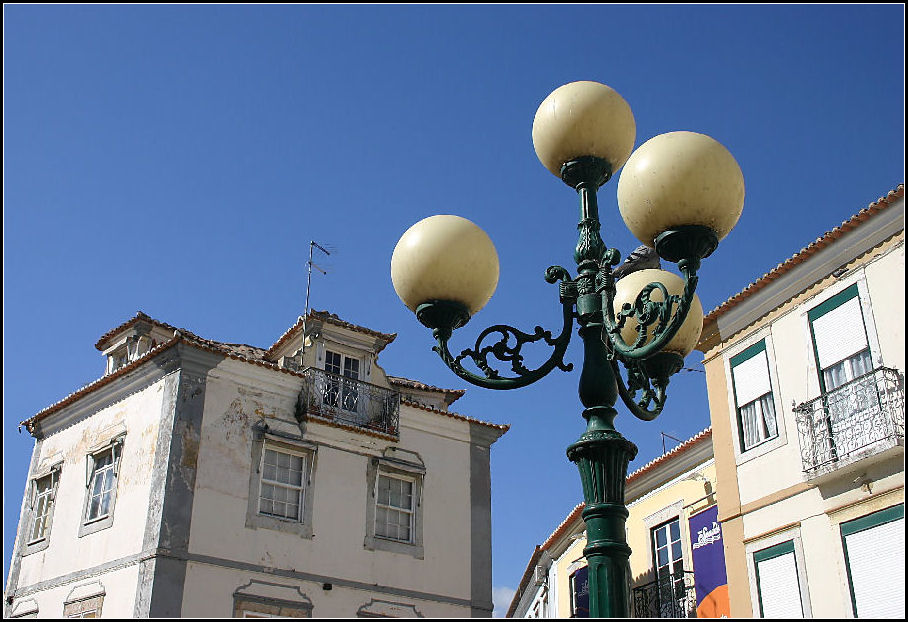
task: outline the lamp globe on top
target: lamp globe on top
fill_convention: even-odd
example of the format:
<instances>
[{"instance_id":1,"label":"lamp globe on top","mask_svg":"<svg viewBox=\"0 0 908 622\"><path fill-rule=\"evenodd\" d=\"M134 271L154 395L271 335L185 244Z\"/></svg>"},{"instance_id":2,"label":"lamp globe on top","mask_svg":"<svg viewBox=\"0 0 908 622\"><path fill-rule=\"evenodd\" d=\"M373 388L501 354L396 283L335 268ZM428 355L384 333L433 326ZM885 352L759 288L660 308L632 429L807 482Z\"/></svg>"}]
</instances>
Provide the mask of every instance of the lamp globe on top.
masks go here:
<instances>
[{"instance_id":1,"label":"lamp globe on top","mask_svg":"<svg viewBox=\"0 0 908 622\"><path fill-rule=\"evenodd\" d=\"M601 83L590 81L579 81L566 84L556 89L546 97L537 110L533 123L532 136L536 154L543 165L556 176L562 178L562 165L583 157L591 156L607 161L612 174L624 165L631 153L636 136L636 124L629 105L615 90Z\"/></svg>"},{"instance_id":2,"label":"lamp globe on top","mask_svg":"<svg viewBox=\"0 0 908 622\"><path fill-rule=\"evenodd\" d=\"M464 321L484 307L495 291L499 275L498 255L488 235L470 220L454 215L435 215L417 222L402 235L393 252L391 262L391 278L396 292L405 305L415 312L421 305L440 301L460 307L465 316Z\"/></svg>"},{"instance_id":3,"label":"lamp globe on top","mask_svg":"<svg viewBox=\"0 0 908 622\"><path fill-rule=\"evenodd\" d=\"M678 131L655 136L639 147L629 158L618 182L617 195L620 212L628 228L643 244L659 249L656 239L666 231L699 227L712 232L715 236L714 244L702 256L707 256L719 241L727 235L737 222L742 212L745 192L743 175L737 161L722 144L707 135L685 131ZM678 258L662 256L672 261Z\"/></svg>"}]
</instances>

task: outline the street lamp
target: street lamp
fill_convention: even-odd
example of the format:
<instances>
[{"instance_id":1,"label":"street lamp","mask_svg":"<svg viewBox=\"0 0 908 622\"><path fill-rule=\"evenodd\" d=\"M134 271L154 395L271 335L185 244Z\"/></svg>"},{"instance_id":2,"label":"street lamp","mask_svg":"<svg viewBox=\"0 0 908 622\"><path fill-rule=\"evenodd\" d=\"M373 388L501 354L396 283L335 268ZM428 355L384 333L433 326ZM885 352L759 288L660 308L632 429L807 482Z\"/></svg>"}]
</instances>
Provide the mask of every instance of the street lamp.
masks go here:
<instances>
[{"instance_id":1,"label":"street lamp","mask_svg":"<svg viewBox=\"0 0 908 622\"><path fill-rule=\"evenodd\" d=\"M492 389L513 389L536 382L556 367L569 372L573 366L562 361L576 318L585 349L578 390L587 427L579 440L567 448L567 457L579 467L584 497L591 617L628 617L629 548L626 542L624 488L628 464L638 449L614 428L617 397L641 420L652 420L663 410L668 382L694 347L702 329L703 311L695 292L701 259L708 257L736 223L744 206L744 178L734 157L716 140L694 132L673 132L653 137L631 154L637 130L628 102L609 86L584 80L559 87L542 102L535 116L532 135L536 153L543 165L580 195L579 240L574 252L578 273L574 279L561 265L547 268L545 281L558 284L564 326L557 337L539 327L530 334L502 324L482 330L474 346L455 356L448 349L449 337L487 303L498 284L498 256L488 236L471 221L446 214L421 220L403 234L392 254L391 275L396 293L432 332L438 344L433 349L456 375L473 384ZM596 190L624 165L617 191L620 213L631 232L662 259L676 264L682 276L656 269L635 270L617 280L612 268L620 262L619 251L607 247L601 239ZM554 349L547 361L535 369L525 367L521 347L541 341ZM503 375L488 361L490 356L510 366L509 376ZM476 366L478 373L462 366L467 358ZM627 381L623 378L618 362L624 365Z\"/></svg>"}]
</instances>

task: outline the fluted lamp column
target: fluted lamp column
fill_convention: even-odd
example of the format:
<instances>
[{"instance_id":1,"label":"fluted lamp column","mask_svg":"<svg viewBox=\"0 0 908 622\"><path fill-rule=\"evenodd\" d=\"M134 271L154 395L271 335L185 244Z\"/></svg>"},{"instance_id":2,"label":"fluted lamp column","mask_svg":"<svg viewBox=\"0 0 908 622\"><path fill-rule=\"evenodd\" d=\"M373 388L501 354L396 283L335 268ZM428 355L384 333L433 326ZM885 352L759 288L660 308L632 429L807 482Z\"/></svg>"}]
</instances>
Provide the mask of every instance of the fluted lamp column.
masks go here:
<instances>
[{"instance_id":1,"label":"fluted lamp column","mask_svg":"<svg viewBox=\"0 0 908 622\"><path fill-rule=\"evenodd\" d=\"M648 421L662 413L668 382L698 341L703 320L702 306L695 292L701 260L710 255L739 219L744 199L743 174L731 154L713 138L693 132L673 132L654 137L633 152L637 126L629 105L616 91L598 82L584 81L563 85L546 97L536 112L531 135L540 163L578 193L580 204L575 278L562 266L550 266L544 276L549 283L558 282L563 321L562 333L557 337L539 327L530 334L499 323L481 332L475 346L454 357L448 349L448 338L488 302L499 281L497 254L487 235L472 222L454 215L433 216L417 223L402 236L391 257L391 275L396 292L423 324L432 329L438 345L433 348L454 374L478 386L496 389L520 388L538 380L556 367L569 372L573 366L563 360L575 321L585 348L578 392L587 426L579 440L567 449L568 458L579 467L584 497L591 617L629 617L629 548L626 542L624 488L628 466L638 449L614 428L618 397L635 417ZM676 264L681 276L667 270L623 270L625 276L617 280L611 269L620 262L620 254L601 239L597 190L623 167L617 190L620 215L633 234L666 261ZM525 368L520 348L529 343L546 343L554 349L548 360L536 369ZM508 378L489 363L489 356L511 364ZM484 339L498 336L499 342L483 346ZM469 359L480 373L461 364ZM628 379L625 383L618 364L624 365Z\"/></svg>"}]
</instances>

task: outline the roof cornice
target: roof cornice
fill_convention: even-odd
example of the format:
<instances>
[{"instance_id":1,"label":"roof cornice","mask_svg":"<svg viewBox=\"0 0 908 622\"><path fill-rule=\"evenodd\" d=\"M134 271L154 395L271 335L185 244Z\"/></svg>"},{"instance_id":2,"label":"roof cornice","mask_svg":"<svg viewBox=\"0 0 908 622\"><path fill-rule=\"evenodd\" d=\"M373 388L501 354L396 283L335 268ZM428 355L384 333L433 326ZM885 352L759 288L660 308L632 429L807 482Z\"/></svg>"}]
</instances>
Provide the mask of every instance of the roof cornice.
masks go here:
<instances>
[{"instance_id":1,"label":"roof cornice","mask_svg":"<svg viewBox=\"0 0 908 622\"><path fill-rule=\"evenodd\" d=\"M705 316L703 332L696 349L705 352L721 340L747 326L811 285L904 229L904 183L841 224L826 233L737 294L727 300Z\"/></svg>"}]
</instances>

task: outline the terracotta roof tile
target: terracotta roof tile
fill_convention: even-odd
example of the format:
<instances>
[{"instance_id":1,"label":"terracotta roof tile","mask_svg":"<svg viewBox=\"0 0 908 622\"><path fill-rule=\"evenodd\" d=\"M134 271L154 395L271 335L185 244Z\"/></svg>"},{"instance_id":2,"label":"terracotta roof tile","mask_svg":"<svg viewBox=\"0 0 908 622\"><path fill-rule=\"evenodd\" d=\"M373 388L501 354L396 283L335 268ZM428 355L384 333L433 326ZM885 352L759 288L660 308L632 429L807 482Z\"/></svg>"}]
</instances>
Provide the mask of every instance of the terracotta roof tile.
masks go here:
<instances>
[{"instance_id":1,"label":"terracotta roof tile","mask_svg":"<svg viewBox=\"0 0 908 622\"><path fill-rule=\"evenodd\" d=\"M370 335L386 342L379 351L396 339L397 335L396 333L387 334L357 325L351 323L340 319L338 316L327 311L320 311L310 310L307 318L326 322L361 333ZM304 318L301 315L297 320L266 352L267 357L273 356L274 352L295 335L302 327Z\"/></svg>"},{"instance_id":2,"label":"terracotta roof tile","mask_svg":"<svg viewBox=\"0 0 908 622\"><path fill-rule=\"evenodd\" d=\"M496 424L484 421L456 413L442 410L415 402L409 401L402 398L400 403L408 406L448 417L459 420L475 423L492 428L500 430L502 434L508 431L510 427L508 424Z\"/></svg>"},{"instance_id":3,"label":"terracotta roof tile","mask_svg":"<svg viewBox=\"0 0 908 622\"><path fill-rule=\"evenodd\" d=\"M708 323L762 289L848 232L887 208L899 199L904 197L904 184L899 184L895 189L890 191L887 195L870 204L841 225L827 232L806 247L778 265L762 277L722 303L704 317L704 323Z\"/></svg>"}]
</instances>

